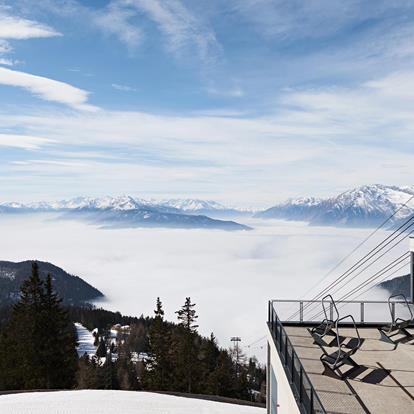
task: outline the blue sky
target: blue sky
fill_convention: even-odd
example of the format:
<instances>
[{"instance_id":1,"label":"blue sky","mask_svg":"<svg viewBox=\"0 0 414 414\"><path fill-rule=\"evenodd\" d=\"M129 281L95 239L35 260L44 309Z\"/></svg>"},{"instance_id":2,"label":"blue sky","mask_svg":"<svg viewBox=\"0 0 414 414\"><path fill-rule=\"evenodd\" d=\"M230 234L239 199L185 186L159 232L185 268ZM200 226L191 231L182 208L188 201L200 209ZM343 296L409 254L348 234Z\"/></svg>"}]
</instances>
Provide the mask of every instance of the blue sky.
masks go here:
<instances>
[{"instance_id":1,"label":"blue sky","mask_svg":"<svg viewBox=\"0 0 414 414\"><path fill-rule=\"evenodd\" d=\"M260 207L297 195L329 195L364 183L411 185L414 148L414 3L410 1L262 0L116 0L107 1L44 0L0 0L0 200L47 200L82 195L129 194L144 197L195 197L222 201L229 204Z\"/></svg>"}]
</instances>

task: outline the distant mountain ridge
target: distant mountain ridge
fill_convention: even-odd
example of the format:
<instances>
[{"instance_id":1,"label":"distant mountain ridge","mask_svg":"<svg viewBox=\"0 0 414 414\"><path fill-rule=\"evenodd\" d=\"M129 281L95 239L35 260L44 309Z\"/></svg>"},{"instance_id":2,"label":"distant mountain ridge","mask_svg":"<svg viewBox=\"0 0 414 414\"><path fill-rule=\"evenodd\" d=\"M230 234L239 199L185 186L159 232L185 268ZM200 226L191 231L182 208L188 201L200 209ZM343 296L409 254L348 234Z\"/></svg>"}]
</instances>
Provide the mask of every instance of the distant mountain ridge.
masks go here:
<instances>
[{"instance_id":1,"label":"distant mountain ridge","mask_svg":"<svg viewBox=\"0 0 414 414\"><path fill-rule=\"evenodd\" d=\"M414 199L407 206L403 206L414 194L414 187L401 187L376 184L362 186L345 192L336 196L328 198L315 198L311 197L292 199L263 211L256 213L256 217L306 221L314 225L330 225L341 226L372 227L382 222L398 211L390 222L390 226L396 224L402 220L414 215Z\"/></svg>"},{"instance_id":2,"label":"distant mountain ridge","mask_svg":"<svg viewBox=\"0 0 414 414\"><path fill-rule=\"evenodd\" d=\"M250 230L248 226L232 221L208 217L207 214L219 212L221 217L236 211L227 208L217 202L192 199L176 199L160 201L139 199L128 196L98 198L86 197L79 197L68 200L53 202L24 203L8 202L0 203L0 213L7 214L43 213L48 212L62 213L62 218L77 218L106 227L156 227L179 228L206 228L226 230Z\"/></svg>"},{"instance_id":3,"label":"distant mountain ridge","mask_svg":"<svg viewBox=\"0 0 414 414\"><path fill-rule=\"evenodd\" d=\"M184 199L150 200L124 195L123 196L113 197L108 196L99 198L87 197L77 197L72 199L66 200L47 202L34 202L30 203L8 202L0 203L0 208L4 208L16 210L29 210L54 211L84 209L105 209L120 210L124 211L138 209L144 207L151 207L161 209L168 209L172 212L191 212L225 210L234 210L214 201L209 200L191 199Z\"/></svg>"},{"instance_id":4,"label":"distant mountain ridge","mask_svg":"<svg viewBox=\"0 0 414 414\"><path fill-rule=\"evenodd\" d=\"M50 272L54 288L66 305L81 305L93 300L105 296L100 291L86 282L78 276L71 275L60 268L48 262L37 261L39 268L39 272L41 279L45 280L47 276ZM19 298L19 294L21 283L31 275L32 260L20 262L0 261L0 305L9 304L15 302Z\"/></svg>"},{"instance_id":5,"label":"distant mountain ridge","mask_svg":"<svg viewBox=\"0 0 414 414\"><path fill-rule=\"evenodd\" d=\"M410 300L410 279L411 275L405 275L401 276L398 276L394 278L385 281L378 284L377 287L387 290L389 293L389 295L394 295L401 294L405 295L408 300Z\"/></svg>"}]
</instances>

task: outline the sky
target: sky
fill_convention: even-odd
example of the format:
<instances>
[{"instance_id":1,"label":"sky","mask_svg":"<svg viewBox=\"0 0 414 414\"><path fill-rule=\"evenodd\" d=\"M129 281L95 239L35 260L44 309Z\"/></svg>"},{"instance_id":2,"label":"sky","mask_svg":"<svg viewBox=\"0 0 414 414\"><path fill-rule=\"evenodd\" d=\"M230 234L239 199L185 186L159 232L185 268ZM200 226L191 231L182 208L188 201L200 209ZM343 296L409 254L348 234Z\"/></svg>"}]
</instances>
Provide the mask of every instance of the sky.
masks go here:
<instances>
[{"instance_id":1,"label":"sky","mask_svg":"<svg viewBox=\"0 0 414 414\"><path fill-rule=\"evenodd\" d=\"M189 197L217 200L233 206L266 207L290 197L306 195L327 196L362 184L375 183L412 186L412 167L414 159L414 2L407 0L214 0L11 0L0 0L0 201L54 200L82 195L98 196L126 194L148 198Z\"/></svg>"}]
</instances>

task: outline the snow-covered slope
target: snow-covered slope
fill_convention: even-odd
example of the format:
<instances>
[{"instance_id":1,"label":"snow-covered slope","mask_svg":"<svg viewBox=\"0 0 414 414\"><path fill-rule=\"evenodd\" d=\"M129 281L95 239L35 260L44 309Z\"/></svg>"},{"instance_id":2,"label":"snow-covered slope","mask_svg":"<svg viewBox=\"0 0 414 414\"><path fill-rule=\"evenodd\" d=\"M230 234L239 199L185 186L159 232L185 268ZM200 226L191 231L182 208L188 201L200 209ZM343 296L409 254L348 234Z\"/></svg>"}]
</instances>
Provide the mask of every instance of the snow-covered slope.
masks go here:
<instances>
[{"instance_id":1,"label":"snow-covered slope","mask_svg":"<svg viewBox=\"0 0 414 414\"><path fill-rule=\"evenodd\" d=\"M414 187L402 187L378 185L368 185L347 191L337 196L325 199L309 198L292 199L257 214L256 217L267 218L276 218L307 221L313 224L334 225L367 226L376 225L388 218L398 210L391 223L395 223L414 214L414 199L407 206L403 206L414 194Z\"/></svg>"},{"instance_id":2,"label":"snow-covered slope","mask_svg":"<svg viewBox=\"0 0 414 414\"><path fill-rule=\"evenodd\" d=\"M0 396L0 413L5 414L112 414L118 413L123 414L265 414L266 410L262 408L238 405L188 398L146 392L92 390L82 390L80 391L69 391L15 394Z\"/></svg>"},{"instance_id":3,"label":"snow-covered slope","mask_svg":"<svg viewBox=\"0 0 414 414\"><path fill-rule=\"evenodd\" d=\"M157 206L162 206L166 208L173 208L186 213L187 214L204 214L213 217L232 217L252 215L252 211L247 209L241 209L227 206L211 200L189 199L171 199L167 200L163 200L158 202L152 202Z\"/></svg>"},{"instance_id":4,"label":"snow-covered slope","mask_svg":"<svg viewBox=\"0 0 414 414\"><path fill-rule=\"evenodd\" d=\"M171 199L167 200L164 200L159 203L164 206L170 207L185 211L190 211L211 210L226 210L227 208L221 204L214 201L209 200L189 199Z\"/></svg>"},{"instance_id":5,"label":"snow-covered slope","mask_svg":"<svg viewBox=\"0 0 414 414\"><path fill-rule=\"evenodd\" d=\"M96 352L96 348L94 345L94 341L95 339L92 333L85 327L79 323L75 323L75 327L76 329L78 346L77 347L78 356L81 357L85 355L85 353L90 357L94 356Z\"/></svg>"}]
</instances>

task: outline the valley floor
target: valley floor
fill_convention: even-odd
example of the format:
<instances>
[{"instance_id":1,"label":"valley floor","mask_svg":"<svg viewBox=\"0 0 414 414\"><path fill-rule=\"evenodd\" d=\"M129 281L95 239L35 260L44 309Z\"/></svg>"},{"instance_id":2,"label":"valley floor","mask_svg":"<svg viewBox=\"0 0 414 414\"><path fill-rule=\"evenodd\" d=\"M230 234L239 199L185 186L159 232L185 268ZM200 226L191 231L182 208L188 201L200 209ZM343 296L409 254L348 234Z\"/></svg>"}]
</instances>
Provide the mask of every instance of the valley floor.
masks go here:
<instances>
[{"instance_id":1,"label":"valley floor","mask_svg":"<svg viewBox=\"0 0 414 414\"><path fill-rule=\"evenodd\" d=\"M36 392L31 393L13 394L0 396L0 413L5 414L115 414L205 414L265 414L265 408L250 407L210 401L179 397L146 392L140 392L101 390L82 390L80 391Z\"/></svg>"}]
</instances>

